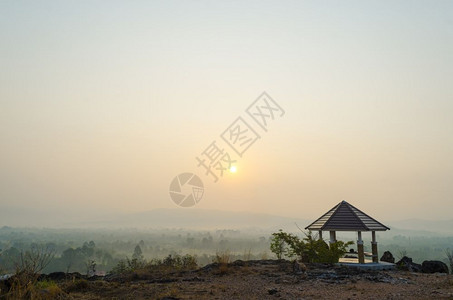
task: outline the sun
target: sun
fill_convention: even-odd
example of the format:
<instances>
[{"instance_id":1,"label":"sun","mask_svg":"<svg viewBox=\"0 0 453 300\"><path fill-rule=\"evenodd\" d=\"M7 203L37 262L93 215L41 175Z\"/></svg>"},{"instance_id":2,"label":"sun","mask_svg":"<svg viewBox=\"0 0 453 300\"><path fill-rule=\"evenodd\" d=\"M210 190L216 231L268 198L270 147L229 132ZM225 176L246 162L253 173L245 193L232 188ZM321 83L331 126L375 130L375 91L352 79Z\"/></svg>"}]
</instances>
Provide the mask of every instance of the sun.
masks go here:
<instances>
[{"instance_id":1,"label":"sun","mask_svg":"<svg viewBox=\"0 0 453 300\"><path fill-rule=\"evenodd\" d=\"M237 167L235 166L231 166L230 169L231 174L232 173L236 173L237 171Z\"/></svg>"}]
</instances>

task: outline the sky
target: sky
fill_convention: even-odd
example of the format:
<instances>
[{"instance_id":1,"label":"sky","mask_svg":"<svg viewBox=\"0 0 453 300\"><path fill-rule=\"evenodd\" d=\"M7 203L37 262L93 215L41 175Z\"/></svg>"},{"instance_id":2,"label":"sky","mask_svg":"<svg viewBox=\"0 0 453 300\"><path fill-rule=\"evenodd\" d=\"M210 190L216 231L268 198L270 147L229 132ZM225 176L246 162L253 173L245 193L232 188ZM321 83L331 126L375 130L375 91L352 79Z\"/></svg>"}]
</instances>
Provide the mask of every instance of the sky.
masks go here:
<instances>
[{"instance_id":1,"label":"sky","mask_svg":"<svg viewBox=\"0 0 453 300\"><path fill-rule=\"evenodd\" d=\"M453 208L453 119L451 115L453 108L453 1L5 1L0 1L0 218L11 210L19 221L26 216L21 211L64 213L73 215L141 212L161 208L197 210L245 211L315 219L343 199L380 220L421 218L433 220L450 219ZM185 172L196 174L204 184L203 198L193 207L181 208L170 199L169 186L174 177ZM216 183L196 161L213 141L236 160L237 173L225 172ZM240 157L222 141L221 135L240 116L259 134L260 138ZM265 91L286 113L276 116L265 132L245 111Z\"/></svg>"}]
</instances>

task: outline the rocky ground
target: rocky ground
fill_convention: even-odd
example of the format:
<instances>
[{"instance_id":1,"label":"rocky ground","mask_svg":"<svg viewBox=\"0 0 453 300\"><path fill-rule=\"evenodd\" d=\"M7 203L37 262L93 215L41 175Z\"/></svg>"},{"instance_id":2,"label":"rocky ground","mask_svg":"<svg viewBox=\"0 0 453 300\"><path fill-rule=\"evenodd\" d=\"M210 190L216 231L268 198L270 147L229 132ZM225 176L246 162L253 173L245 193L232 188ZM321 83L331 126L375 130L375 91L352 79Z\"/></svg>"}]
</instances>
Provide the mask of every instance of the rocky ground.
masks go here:
<instances>
[{"instance_id":1,"label":"rocky ground","mask_svg":"<svg viewBox=\"0 0 453 300\"><path fill-rule=\"evenodd\" d=\"M138 272L125 275L109 276L87 280L74 277L63 279L54 278L63 292L60 298L79 299L262 299L443 299L453 299L453 276L445 274L427 274L404 271L361 271L349 268L317 264L307 265L305 271L302 265L302 272L295 272L293 264L287 261L262 260L245 262L239 261L229 264L222 264L214 263L197 270L180 272L168 271L155 273L151 272Z\"/></svg>"}]
</instances>

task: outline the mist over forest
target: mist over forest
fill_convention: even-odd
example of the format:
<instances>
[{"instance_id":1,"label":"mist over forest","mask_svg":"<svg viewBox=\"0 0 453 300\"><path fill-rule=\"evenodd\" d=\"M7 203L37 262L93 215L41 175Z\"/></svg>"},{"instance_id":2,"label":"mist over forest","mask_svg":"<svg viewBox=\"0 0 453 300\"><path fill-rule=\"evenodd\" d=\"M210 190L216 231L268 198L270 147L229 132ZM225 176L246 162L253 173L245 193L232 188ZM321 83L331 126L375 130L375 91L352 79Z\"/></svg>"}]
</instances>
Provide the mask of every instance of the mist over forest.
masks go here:
<instances>
[{"instance_id":1,"label":"mist over forest","mask_svg":"<svg viewBox=\"0 0 453 300\"><path fill-rule=\"evenodd\" d=\"M276 259L275 255L270 250L271 234L281 229L304 238L304 233L298 228L304 228L311 221L260 214L237 213L211 210L198 213L177 209L173 210L158 210L136 215L124 215L104 221L81 223L77 227L67 228L8 226L0 227L0 272L4 274L12 273L22 254L34 247L55 253L53 259L44 269L43 273L58 272L78 272L86 275L91 264L95 262L95 269L98 274L106 274L117 266L119 262L139 256L148 261L165 258L169 256L188 255L195 256L199 267L211 263L219 253L228 253L232 260L245 260ZM380 256L385 251L391 251L396 258L407 255L419 262L426 260L440 260L446 262L445 251L453 246L453 226L446 226L453 221L440 221L407 220L388 223L391 230L377 235ZM344 241L356 241L356 233L337 232L337 238ZM365 251L371 251L371 234L363 232Z\"/></svg>"}]
</instances>

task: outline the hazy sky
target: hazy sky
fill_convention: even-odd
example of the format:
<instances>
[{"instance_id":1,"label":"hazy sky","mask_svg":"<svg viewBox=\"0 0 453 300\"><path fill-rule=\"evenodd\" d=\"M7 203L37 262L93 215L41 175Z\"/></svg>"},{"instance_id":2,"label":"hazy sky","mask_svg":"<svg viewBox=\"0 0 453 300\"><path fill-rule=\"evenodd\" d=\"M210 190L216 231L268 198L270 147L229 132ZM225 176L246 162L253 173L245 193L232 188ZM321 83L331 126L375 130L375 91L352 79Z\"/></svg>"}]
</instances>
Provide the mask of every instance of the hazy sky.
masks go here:
<instances>
[{"instance_id":1,"label":"hazy sky","mask_svg":"<svg viewBox=\"0 0 453 300\"><path fill-rule=\"evenodd\" d=\"M448 219L453 209L453 88L453 1L7 1L0 3L0 214L8 208L65 211L133 212L162 208L177 208L168 194L170 181L181 172L194 172L200 176L206 188L204 197L194 209L238 210L314 218L344 199L378 219L388 220L412 218ZM195 159L215 140L221 142L220 135L238 116L246 117L245 110L265 90L287 113L271 124L267 133L256 127L261 137L237 162L237 173L226 175L216 183L199 168Z\"/></svg>"}]
</instances>

